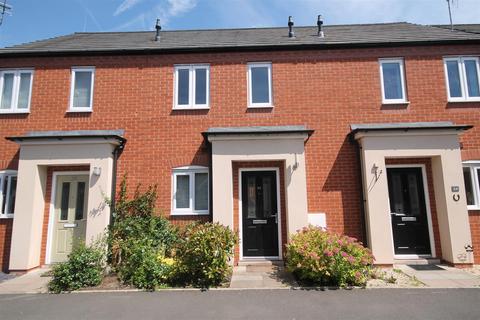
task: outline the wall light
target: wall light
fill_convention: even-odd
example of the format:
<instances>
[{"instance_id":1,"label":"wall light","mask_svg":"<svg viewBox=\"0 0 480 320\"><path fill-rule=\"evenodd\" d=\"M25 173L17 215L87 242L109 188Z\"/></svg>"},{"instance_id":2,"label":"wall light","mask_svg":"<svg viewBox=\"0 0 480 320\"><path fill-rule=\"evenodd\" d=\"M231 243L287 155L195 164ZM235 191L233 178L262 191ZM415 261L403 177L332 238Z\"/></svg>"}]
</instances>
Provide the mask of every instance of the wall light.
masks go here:
<instances>
[{"instance_id":1,"label":"wall light","mask_svg":"<svg viewBox=\"0 0 480 320\"><path fill-rule=\"evenodd\" d=\"M94 167L93 170L93 175L98 176L102 175L101 174L101 167Z\"/></svg>"}]
</instances>

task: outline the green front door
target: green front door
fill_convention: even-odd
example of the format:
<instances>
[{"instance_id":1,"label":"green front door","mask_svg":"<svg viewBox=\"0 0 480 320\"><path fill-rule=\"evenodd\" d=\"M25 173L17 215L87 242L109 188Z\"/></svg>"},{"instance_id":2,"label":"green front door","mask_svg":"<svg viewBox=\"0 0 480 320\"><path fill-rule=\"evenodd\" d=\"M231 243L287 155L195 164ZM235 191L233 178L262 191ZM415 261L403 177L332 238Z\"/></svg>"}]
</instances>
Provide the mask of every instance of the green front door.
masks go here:
<instances>
[{"instance_id":1,"label":"green front door","mask_svg":"<svg viewBox=\"0 0 480 320\"><path fill-rule=\"evenodd\" d=\"M56 189L54 201L54 226L52 243L51 258L52 263L65 261L74 246L85 241L86 228L88 195L88 175L58 175L56 181Z\"/></svg>"}]
</instances>

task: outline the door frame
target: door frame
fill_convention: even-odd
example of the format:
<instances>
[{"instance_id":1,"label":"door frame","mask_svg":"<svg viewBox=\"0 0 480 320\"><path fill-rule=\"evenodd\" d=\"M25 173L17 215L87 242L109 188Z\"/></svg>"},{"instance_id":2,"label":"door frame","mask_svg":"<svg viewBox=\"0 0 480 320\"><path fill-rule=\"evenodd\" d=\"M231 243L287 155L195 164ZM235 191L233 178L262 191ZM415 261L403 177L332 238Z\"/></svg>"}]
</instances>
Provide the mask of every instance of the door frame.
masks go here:
<instances>
[{"instance_id":1,"label":"door frame","mask_svg":"<svg viewBox=\"0 0 480 320\"><path fill-rule=\"evenodd\" d=\"M255 168L239 168L238 188L239 194L239 205L238 210L239 222L238 220L239 228L239 257L240 261L245 260L281 260L282 254L282 224L281 213L282 211L280 197L281 196L280 189L280 182L279 167L257 167ZM277 226L278 230L278 256L266 256L244 257L243 254L243 228L242 187L242 172L247 172L250 171L274 171L276 176L277 208L278 222Z\"/></svg>"},{"instance_id":2,"label":"door frame","mask_svg":"<svg viewBox=\"0 0 480 320\"><path fill-rule=\"evenodd\" d=\"M389 220L390 230L392 242L392 249L394 254L394 258L399 260L404 259L412 259L429 258L436 257L436 253L434 237L432 221L432 217L430 203L429 194L428 183L425 164L393 164L391 165L386 165L386 169L391 168L419 168L421 169L423 184L425 204L426 209L427 221L427 227L429 234L430 246L431 250L431 254L424 255L408 254L395 254L395 249L393 233L393 228L391 216ZM390 196L387 184L388 203L388 207L390 210ZM387 173L386 178L388 179Z\"/></svg>"},{"instance_id":3,"label":"door frame","mask_svg":"<svg viewBox=\"0 0 480 320\"><path fill-rule=\"evenodd\" d=\"M51 255L54 227L55 222L54 217L54 210L57 186L57 180L58 176L69 175L87 175L89 179L88 179L90 184L90 171L54 171L52 174L52 186L50 199L49 210L49 219L48 224L47 239L45 259L45 264L51 264ZM87 215L87 223L88 221L88 213Z\"/></svg>"}]
</instances>

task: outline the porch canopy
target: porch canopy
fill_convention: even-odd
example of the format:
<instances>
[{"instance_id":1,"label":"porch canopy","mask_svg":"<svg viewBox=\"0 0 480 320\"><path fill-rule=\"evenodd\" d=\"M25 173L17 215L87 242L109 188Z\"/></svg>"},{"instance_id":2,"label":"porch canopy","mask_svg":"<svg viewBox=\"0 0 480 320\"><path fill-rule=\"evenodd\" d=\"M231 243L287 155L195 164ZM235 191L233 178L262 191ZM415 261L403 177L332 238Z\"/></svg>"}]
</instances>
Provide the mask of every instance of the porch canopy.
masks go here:
<instances>
[{"instance_id":1,"label":"porch canopy","mask_svg":"<svg viewBox=\"0 0 480 320\"><path fill-rule=\"evenodd\" d=\"M469 125L458 125L451 122L417 122L415 123L393 123L351 124L351 138L359 143L362 172L364 204L368 244L372 250L378 264L393 264L396 258L394 254L387 175L386 159L430 158L431 165L434 193L441 247L441 253L437 252L437 256L453 264L468 264L473 262L473 257L466 250L465 245L471 245L471 239L462 168L461 148L458 135L473 127Z\"/></svg>"},{"instance_id":2,"label":"porch canopy","mask_svg":"<svg viewBox=\"0 0 480 320\"><path fill-rule=\"evenodd\" d=\"M45 236L43 227L49 224L47 238L51 236L51 222L45 220L45 208L52 207L46 204L47 180L52 177L47 177L48 167L69 166L89 167L88 200L87 208L86 243L91 242L104 232L109 223L110 217L110 208L105 202L105 197L111 197L114 162L114 151L118 148L122 148L126 141L124 137L124 130L81 130L79 131L33 131L21 136L14 136L5 138L20 145L17 187L17 199L13 224L10 260L9 267L11 271L25 271L40 266L42 253L46 255L45 263L49 263L49 247L47 243L46 254L42 250L42 240Z\"/></svg>"}]
</instances>

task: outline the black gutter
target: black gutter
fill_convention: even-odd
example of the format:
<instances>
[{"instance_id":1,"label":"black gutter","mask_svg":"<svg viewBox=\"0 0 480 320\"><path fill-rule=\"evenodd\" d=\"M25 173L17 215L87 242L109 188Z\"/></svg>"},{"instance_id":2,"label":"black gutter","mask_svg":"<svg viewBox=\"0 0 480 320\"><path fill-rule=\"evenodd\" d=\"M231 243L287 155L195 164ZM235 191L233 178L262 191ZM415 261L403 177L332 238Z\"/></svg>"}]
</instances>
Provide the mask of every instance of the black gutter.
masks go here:
<instances>
[{"instance_id":1,"label":"black gutter","mask_svg":"<svg viewBox=\"0 0 480 320\"><path fill-rule=\"evenodd\" d=\"M418 46L441 45L453 45L480 44L480 39L464 39L460 40L440 40L426 41L388 42L360 43L337 43L301 44L279 45L260 45L209 47L198 47L194 48L190 47L178 48L153 48L131 49L106 49L58 50L32 51L12 51L6 51L10 49L0 49L0 58L36 57L69 56L90 56L113 55L128 55L151 54L194 53L229 52L281 51L314 50L321 50L353 48L395 47Z\"/></svg>"}]
</instances>

